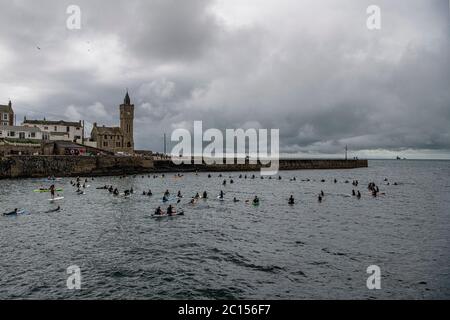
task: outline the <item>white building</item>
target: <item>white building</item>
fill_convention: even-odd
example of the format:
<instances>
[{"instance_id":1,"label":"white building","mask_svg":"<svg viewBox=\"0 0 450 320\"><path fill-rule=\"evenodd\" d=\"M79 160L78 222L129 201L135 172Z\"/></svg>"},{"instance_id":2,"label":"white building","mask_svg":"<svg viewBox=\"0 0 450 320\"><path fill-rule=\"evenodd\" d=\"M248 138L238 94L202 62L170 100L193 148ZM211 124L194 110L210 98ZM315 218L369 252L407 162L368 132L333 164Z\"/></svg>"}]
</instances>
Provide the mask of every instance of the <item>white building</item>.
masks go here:
<instances>
[{"instance_id":1,"label":"white building","mask_svg":"<svg viewBox=\"0 0 450 320\"><path fill-rule=\"evenodd\" d=\"M83 129L81 121L77 122L69 122L61 120L57 121L50 121L45 119L43 120L29 120L25 118L22 124L23 126L30 127L39 128L43 132L44 140L61 141L77 141L82 139L83 133Z\"/></svg>"},{"instance_id":2,"label":"white building","mask_svg":"<svg viewBox=\"0 0 450 320\"><path fill-rule=\"evenodd\" d=\"M22 126L0 126L0 139L3 138L27 140L43 140L44 138L44 134L39 128Z\"/></svg>"}]
</instances>

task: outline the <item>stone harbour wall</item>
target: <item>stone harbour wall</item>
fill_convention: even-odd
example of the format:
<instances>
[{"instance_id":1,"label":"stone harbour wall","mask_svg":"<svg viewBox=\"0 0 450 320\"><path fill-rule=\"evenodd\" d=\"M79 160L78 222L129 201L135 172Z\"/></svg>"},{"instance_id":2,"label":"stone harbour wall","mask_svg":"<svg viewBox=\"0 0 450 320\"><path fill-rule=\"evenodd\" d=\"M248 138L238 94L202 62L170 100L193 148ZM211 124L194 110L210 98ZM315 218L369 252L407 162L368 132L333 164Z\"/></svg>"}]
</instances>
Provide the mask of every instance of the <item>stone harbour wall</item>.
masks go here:
<instances>
[{"instance_id":1,"label":"stone harbour wall","mask_svg":"<svg viewBox=\"0 0 450 320\"><path fill-rule=\"evenodd\" d=\"M209 171L214 172L225 171L260 171L262 164L234 164L230 165L224 164L211 165L201 164L191 164L175 165L169 160L154 160L148 157L96 156L7 156L0 159L0 179L17 178L36 178L52 176L60 177L81 176L104 176L138 174L164 172L204 172ZM324 169L351 169L368 167L368 160L341 160L337 159L327 160L320 159L300 160L286 160L280 160L279 166L281 170Z\"/></svg>"},{"instance_id":2,"label":"stone harbour wall","mask_svg":"<svg viewBox=\"0 0 450 320\"><path fill-rule=\"evenodd\" d=\"M149 172L153 170L153 160L149 158L135 157L96 156L8 156L0 159L0 178L18 178L41 177L55 176L59 177L74 176L101 176L116 175L135 174L145 172Z\"/></svg>"}]
</instances>

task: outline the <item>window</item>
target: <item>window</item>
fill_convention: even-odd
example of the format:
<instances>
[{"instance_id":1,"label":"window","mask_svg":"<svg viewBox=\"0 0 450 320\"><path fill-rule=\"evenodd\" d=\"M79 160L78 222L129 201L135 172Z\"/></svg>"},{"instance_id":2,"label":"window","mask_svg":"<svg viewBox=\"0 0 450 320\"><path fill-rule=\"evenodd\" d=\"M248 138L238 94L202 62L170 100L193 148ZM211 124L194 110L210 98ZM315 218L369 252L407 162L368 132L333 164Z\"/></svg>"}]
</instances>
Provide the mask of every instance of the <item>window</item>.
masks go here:
<instances>
[{"instance_id":1,"label":"window","mask_svg":"<svg viewBox=\"0 0 450 320\"><path fill-rule=\"evenodd\" d=\"M3 120L8 120L8 114L7 113L3 113Z\"/></svg>"},{"instance_id":2,"label":"window","mask_svg":"<svg viewBox=\"0 0 450 320\"><path fill-rule=\"evenodd\" d=\"M116 142L116 147L121 147L121 146L120 142Z\"/></svg>"},{"instance_id":3,"label":"window","mask_svg":"<svg viewBox=\"0 0 450 320\"><path fill-rule=\"evenodd\" d=\"M37 137L36 136L36 133L35 132L31 132L31 135L29 135L33 138Z\"/></svg>"},{"instance_id":4,"label":"window","mask_svg":"<svg viewBox=\"0 0 450 320\"><path fill-rule=\"evenodd\" d=\"M54 126L54 130L56 133L57 130L57 126Z\"/></svg>"},{"instance_id":5,"label":"window","mask_svg":"<svg viewBox=\"0 0 450 320\"><path fill-rule=\"evenodd\" d=\"M44 130L48 130L48 127L46 126L44 126Z\"/></svg>"},{"instance_id":6,"label":"window","mask_svg":"<svg viewBox=\"0 0 450 320\"><path fill-rule=\"evenodd\" d=\"M19 139L25 139L25 132L19 132Z\"/></svg>"},{"instance_id":7,"label":"window","mask_svg":"<svg viewBox=\"0 0 450 320\"><path fill-rule=\"evenodd\" d=\"M108 142L104 141L103 144L104 147L108 147Z\"/></svg>"},{"instance_id":8,"label":"window","mask_svg":"<svg viewBox=\"0 0 450 320\"><path fill-rule=\"evenodd\" d=\"M107 135L104 135L104 139L107 140Z\"/></svg>"},{"instance_id":9,"label":"window","mask_svg":"<svg viewBox=\"0 0 450 320\"><path fill-rule=\"evenodd\" d=\"M68 125L66 128L66 132L70 132L70 127Z\"/></svg>"},{"instance_id":10,"label":"window","mask_svg":"<svg viewBox=\"0 0 450 320\"><path fill-rule=\"evenodd\" d=\"M10 137L15 137L15 132L14 131L10 131L8 135Z\"/></svg>"}]
</instances>

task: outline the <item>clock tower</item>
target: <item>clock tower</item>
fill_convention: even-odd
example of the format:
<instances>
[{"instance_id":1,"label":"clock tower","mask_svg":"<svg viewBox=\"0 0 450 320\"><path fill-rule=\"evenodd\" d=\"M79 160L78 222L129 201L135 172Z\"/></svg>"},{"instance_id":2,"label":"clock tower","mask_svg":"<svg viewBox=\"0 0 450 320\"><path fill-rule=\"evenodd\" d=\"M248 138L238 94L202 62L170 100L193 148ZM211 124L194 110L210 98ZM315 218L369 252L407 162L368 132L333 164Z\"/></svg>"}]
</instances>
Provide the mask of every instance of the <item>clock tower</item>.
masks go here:
<instances>
[{"instance_id":1,"label":"clock tower","mask_svg":"<svg viewBox=\"0 0 450 320\"><path fill-rule=\"evenodd\" d=\"M123 150L128 153L134 153L133 123L134 121L134 104L132 104L127 89L126 95L124 99L124 103L120 105L120 127L122 131L123 135Z\"/></svg>"}]
</instances>

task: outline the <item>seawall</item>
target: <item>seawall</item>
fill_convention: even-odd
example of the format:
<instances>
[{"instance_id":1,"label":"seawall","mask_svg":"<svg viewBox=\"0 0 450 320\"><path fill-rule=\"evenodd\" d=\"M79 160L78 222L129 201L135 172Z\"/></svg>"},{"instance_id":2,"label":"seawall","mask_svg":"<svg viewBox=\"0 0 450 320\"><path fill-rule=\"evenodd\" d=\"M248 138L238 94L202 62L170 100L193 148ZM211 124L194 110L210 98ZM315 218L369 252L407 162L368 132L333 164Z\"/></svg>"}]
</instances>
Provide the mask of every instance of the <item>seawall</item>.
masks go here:
<instances>
[{"instance_id":1,"label":"seawall","mask_svg":"<svg viewBox=\"0 0 450 320\"><path fill-rule=\"evenodd\" d=\"M0 178L22 178L55 176L59 177L76 176L99 176L116 175L135 174L145 172L149 172L153 170L153 160L148 158L134 157L92 156L8 156L0 159Z\"/></svg>"},{"instance_id":2,"label":"seawall","mask_svg":"<svg viewBox=\"0 0 450 320\"><path fill-rule=\"evenodd\" d=\"M279 159L279 170L296 170L319 169L325 170L326 169L351 169L368 167L368 160L322 159ZM205 172L209 171L214 172L241 171L260 171L262 167L268 167L268 165L254 164L244 163L246 164L216 164L212 165L202 164L191 164L175 165L169 160L156 160L154 163L155 170L161 172L167 171L165 172L181 171L192 172L194 171Z\"/></svg>"},{"instance_id":3,"label":"seawall","mask_svg":"<svg viewBox=\"0 0 450 320\"><path fill-rule=\"evenodd\" d=\"M0 179L15 178L28 178L32 177L36 178L52 176L64 177L71 176L98 176L121 175L150 173L163 172L192 172L196 171L203 172L209 171L213 172L224 171L260 171L262 164L234 164L230 165L222 164L209 165L203 164L191 164L175 165L169 160L154 160L151 158L135 157L96 156L91 157L57 156L8 156L0 159ZM311 159L307 160L293 159L282 159L279 163L280 170L326 169L351 169L368 167L368 160Z\"/></svg>"}]
</instances>

